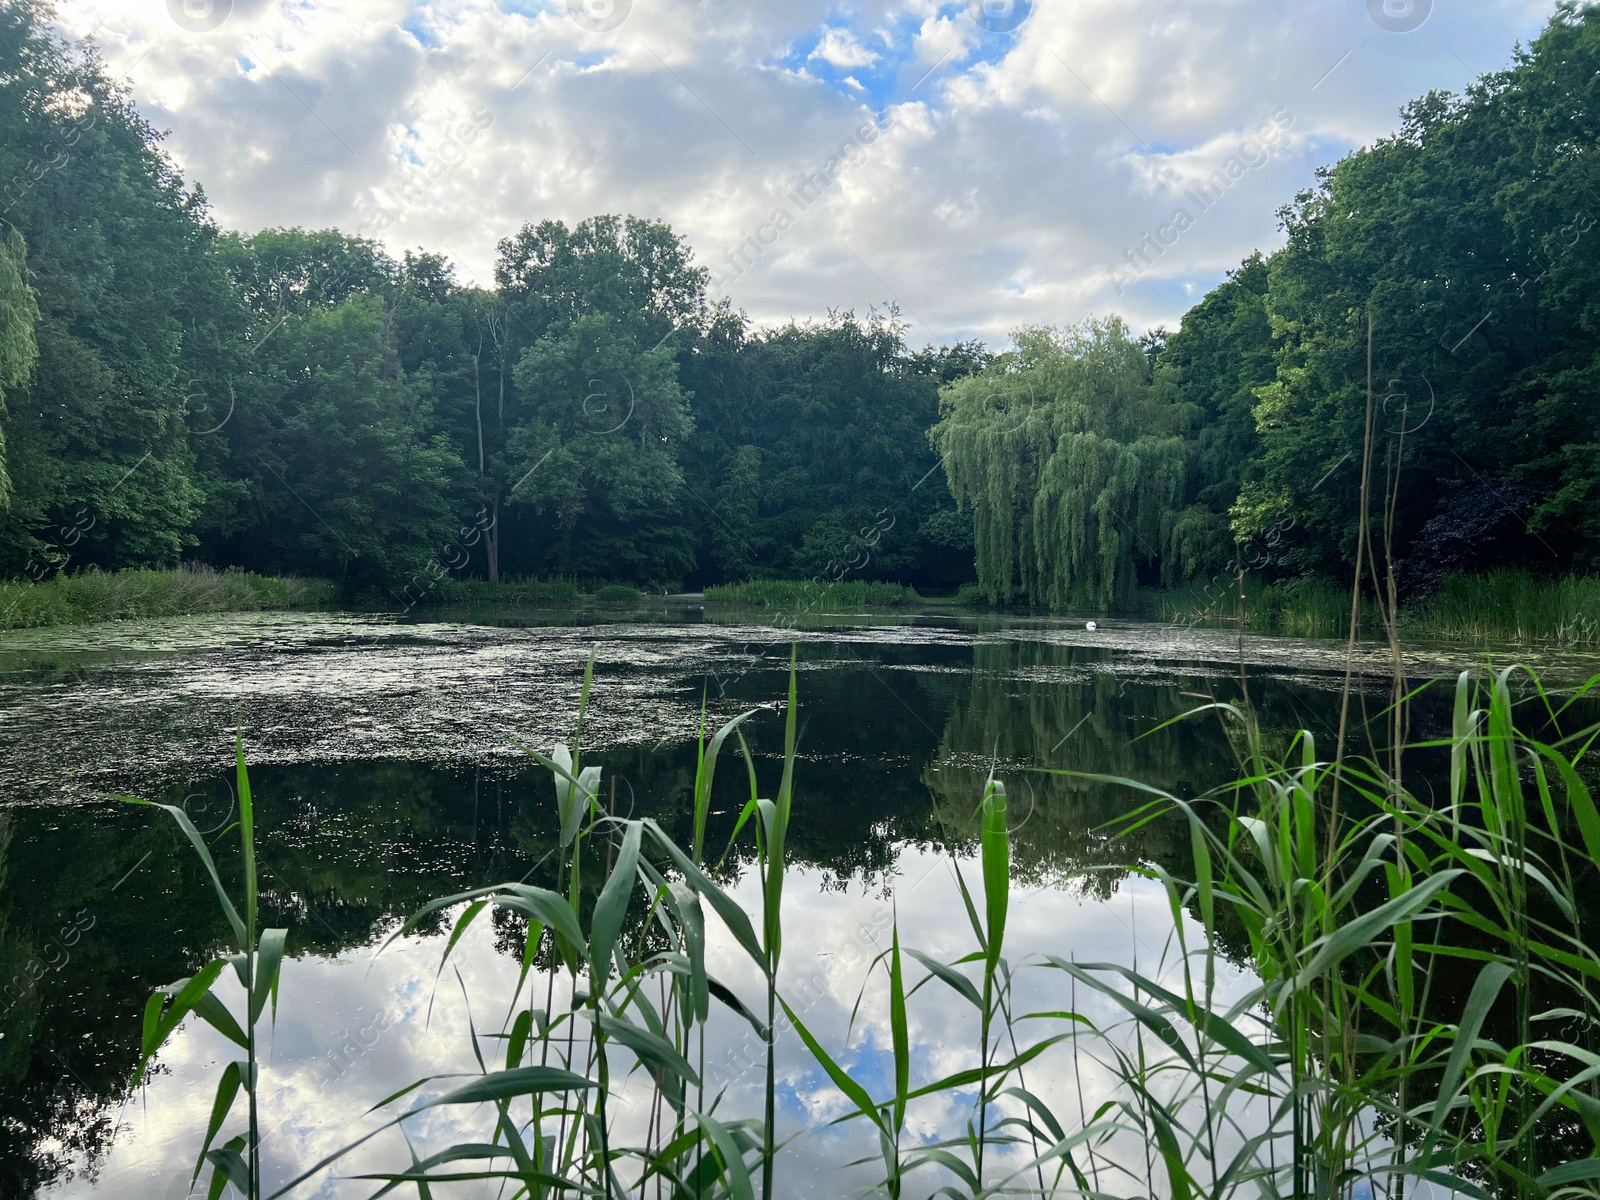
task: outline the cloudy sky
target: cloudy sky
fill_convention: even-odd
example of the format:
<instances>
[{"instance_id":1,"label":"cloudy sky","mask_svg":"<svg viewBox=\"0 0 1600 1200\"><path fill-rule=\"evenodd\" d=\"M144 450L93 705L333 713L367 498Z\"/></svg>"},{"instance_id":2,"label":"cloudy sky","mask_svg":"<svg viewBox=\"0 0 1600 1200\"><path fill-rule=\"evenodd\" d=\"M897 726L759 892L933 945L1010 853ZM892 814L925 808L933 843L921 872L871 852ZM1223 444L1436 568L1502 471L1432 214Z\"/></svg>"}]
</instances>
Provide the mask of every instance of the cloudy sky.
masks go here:
<instances>
[{"instance_id":1,"label":"cloudy sky","mask_svg":"<svg viewBox=\"0 0 1600 1200\"><path fill-rule=\"evenodd\" d=\"M224 225L249 231L270 225L332 226L377 237L395 253L420 246L449 255L464 282L491 281L495 243L525 222L622 211L666 220L688 238L724 293L761 323L897 302L917 343L977 335L998 344L1013 327L1119 311L1137 326L1169 324L1251 250L1278 244L1276 209L1312 180L1315 167L1393 129L1406 99L1501 67L1550 15L1552 0L707 0L59 0L58 21L67 34L93 37L190 178L203 185Z\"/></svg>"}]
</instances>

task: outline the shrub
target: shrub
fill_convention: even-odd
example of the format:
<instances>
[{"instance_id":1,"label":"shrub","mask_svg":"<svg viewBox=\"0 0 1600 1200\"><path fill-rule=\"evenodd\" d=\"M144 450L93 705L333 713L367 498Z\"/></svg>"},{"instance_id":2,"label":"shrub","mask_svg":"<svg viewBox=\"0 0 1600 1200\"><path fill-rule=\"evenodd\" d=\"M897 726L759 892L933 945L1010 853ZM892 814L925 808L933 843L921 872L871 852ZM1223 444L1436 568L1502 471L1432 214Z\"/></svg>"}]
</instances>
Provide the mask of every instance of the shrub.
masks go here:
<instances>
[{"instance_id":1,"label":"shrub","mask_svg":"<svg viewBox=\"0 0 1600 1200\"><path fill-rule=\"evenodd\" d=\"M626 584L610 583L597 589L593 598L597 601L603 603L616 603L629 604L636 603L642 598L639 590Z\"/></svg>"}]
</instances>

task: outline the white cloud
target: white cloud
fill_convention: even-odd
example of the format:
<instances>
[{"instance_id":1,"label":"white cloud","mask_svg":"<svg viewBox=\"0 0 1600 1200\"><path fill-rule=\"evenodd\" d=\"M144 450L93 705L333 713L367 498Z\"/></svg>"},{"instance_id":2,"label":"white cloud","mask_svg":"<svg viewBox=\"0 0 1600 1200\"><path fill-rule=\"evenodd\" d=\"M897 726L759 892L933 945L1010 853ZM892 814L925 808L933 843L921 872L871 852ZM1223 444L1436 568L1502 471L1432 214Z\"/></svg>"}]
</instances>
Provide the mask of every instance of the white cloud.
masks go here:
<instances>
[{"instance_id":1,"label":"white cloud","mask_svg":"<svg viewBox=\"0 0 1600 1200\"><path fill-rule=\"evenodd\" d=\"M186 33L160 4L62 0L57 17L68 33L93 35L189 176L204 185L223 223L245 229L284 224L376 229L393 252L423 244L451 255L469 279L490 279L495 243L526 221L625 211L668 220L711 262L771 218L790 186L828 162L865 122L893 116L896 124L728 288L735 301L763 322L897 300L913 318L913 338L1003 337L1014 326L1121 310L1134 324L1174 323L1189 302L1253 249L1277 244L1276 208L1313 179L1313 168L1394 127L1399 105L1432 87L1456 88L1507 61L1514 43L1535 34L1552 5L1531 0L1466 0L1403 36L1377 28L1359 3L1314 0L1290 10L1270 0L1223 0L1201 7L1175 0L1039 0L1014 34L983 31L953 0L861 0L844 8L817 0L779 0L759 6L708 0L612 0L625 21L601 33L568 18L565 0L455 0L447 6L392 0L239 0L215 31ZM1134 284L1114 282L1126 250L1169 220L1183 193L1280 107L1296 118L1283 148L1231 188Z\"/></svg>"},{"instance_id":2,"label":"white cloud","mask_svg":"<svg viewBox=\"0 0 1600 1200\"><path fill-rule=\"evenodd\" d=\"M813 59L820 59L838 68L849 69L873 65L879 60L879 55L862 45L848 29L829 27L809 57Z\"/></svg>"}]
</instances>

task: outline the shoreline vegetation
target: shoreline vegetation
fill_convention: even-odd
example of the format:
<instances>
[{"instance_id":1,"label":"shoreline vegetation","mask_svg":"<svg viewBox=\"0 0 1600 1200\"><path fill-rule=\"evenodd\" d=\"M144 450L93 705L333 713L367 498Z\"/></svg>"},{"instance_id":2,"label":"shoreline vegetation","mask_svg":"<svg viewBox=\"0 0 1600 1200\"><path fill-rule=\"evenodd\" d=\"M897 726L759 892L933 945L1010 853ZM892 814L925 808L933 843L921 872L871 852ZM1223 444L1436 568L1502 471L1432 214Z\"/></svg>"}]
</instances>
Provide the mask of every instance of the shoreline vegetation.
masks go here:
<instances>
[{"instance_id":1,"label":"shoreline vegetation","mask_svg":"<svg viewBox=\"0 0 1600 1200\"><path fill-rule=\"evenodd\" d=\"M0 630L51 627L130 619L246 612L319 610L341 607L339 588L329 580L266 576L187 564L179 569L88 570L40 582L0 581ZM1448 576L1436 596L1401 610L1401 628L1408 639L1600 649L1600 576L1541 577L1511 569L1480 574ZM764 607L777 612L953 607L1007 611L987 605L976 586L968 585L952 596L927 596L904 584L874 581L761 580L707 586L701 594L706 605ZM623 607L661 598L660 594L619 583L586 586L571 577L490 582L474 579L444 580L405 607L421 609L565 609L591 605ZM1346 633L1350 604L1348 586L1313 578L1268 583L1247 575L1242 584L1243 624L1250 632L1312 638L1338 638ZM1210 586L1143 590L1129 611L1102 615L1138 616L1182 625L1232 625L1240 618L1240 585L1217 580ZM1380 640L1384 632L1370 615L1361 633ZM385 606L378 597L351 602L352 611Z\"/></svg>"},{"instance_id":2,"label":"shoreline vegetation","mask_svg":"<svg viewBox=\"0 0 1600 1200\"><path fill-rule=\"evenodd\" d=\"M706 602L769 606L774 608L803 610L825 604L847 607L888 607L895 608L919 606L928 601L914 588L898 583L854 580L836 582L777 580L758 580L732 584L708 585L702 590Z\"/></svg>"},{"instance_id":3,"label":"shoreline vegetation","mask_svg":"<svg viewBox=\"0 0 1600 1200\"><path fill-rule=\"evenodd\" d=\"M1399 626L1405 639L1522 645L1540 643L1575 648L1600 648L1600 576L1540 577L1520 570L1502 569L1485 573L1448 576L1435 596L1400 607ZM1317 638L1340 638L1348 631L1350 587L1312 578L1269 584L1247 576L1242 583L1244 626L1254 632ZM1239 618L1239 586L1214 585L1154 593L1155 611L1161 620L1187 624L1231 624ZM1384 637L1376 611L1370 610L1360 632L1378 639Z\"/></svg>"},{"instance_id":4,"label":"shoreline vegetation","mask_svg":"<svg viewBox=\"0 0 1600 1200\"><path fill-rule=\"evenodd\" d=\"M114 571L87 570L59 575L39 583L23 580L0 582L0 629L42 628L129 619L237 612L309 610L326 607L338 600L337 588L329 581L288 576L272 577L236 570L218 571L205 566L186 566L176 570L133 568Z\"/></svg>"}]
</instances>

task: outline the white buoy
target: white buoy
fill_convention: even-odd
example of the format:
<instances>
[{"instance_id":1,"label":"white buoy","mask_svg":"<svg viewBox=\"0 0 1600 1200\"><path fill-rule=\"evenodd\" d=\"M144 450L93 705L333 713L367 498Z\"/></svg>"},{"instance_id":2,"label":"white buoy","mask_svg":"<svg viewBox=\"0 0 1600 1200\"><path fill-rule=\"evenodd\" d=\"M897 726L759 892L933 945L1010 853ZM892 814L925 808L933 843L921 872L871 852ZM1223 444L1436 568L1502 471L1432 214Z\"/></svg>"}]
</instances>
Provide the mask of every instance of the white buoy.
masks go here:
<instances>
[{"instance_id":1,"label":"white buoy","mask_svg":"<svg viewBox=\"0 0 1600 1200\"><path fill-rule=\"evenodd\" d=\"M1091 620L1086 623L1085 628L1088 631L1092 632L1097 630L1097 622Z\"/></svg>"}]
</instances>

